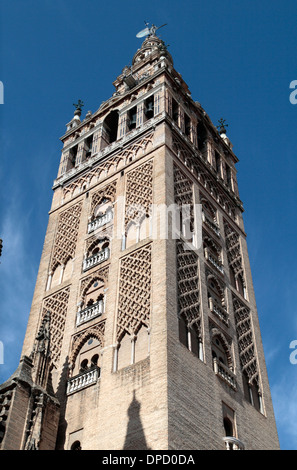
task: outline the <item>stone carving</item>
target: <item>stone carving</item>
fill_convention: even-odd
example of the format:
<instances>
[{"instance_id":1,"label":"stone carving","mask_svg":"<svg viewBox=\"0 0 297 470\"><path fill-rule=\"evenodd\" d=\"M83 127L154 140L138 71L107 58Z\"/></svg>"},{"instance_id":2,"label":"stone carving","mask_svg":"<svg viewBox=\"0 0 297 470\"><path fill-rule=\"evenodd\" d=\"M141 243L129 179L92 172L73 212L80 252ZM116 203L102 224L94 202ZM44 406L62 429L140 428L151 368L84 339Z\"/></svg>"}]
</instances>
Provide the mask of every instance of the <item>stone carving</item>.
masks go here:
<instances>
[{"instance_id":1,"label":"stone carving","mask_svg":"<svg viewBox=\"0 0 297 470\"><path fill-rule=\"evenodd\" d=\"M200 323L201 318L200 307L199 276L198 275L198 255L193 251L184 249L184 244L181 240L177 240L176 244L177 264L177 276L178 298L178 315L184 318L189 329L194 323L200 335L201 332Z\"/></svg>"},{"instance_id":2,"label":"stone carving","mask_svg":"<svg viewBox=\"0 0 297 470\"><path fill-rule=\"evenodd\" d=\"M259 386L259 381L257 360L255 354L255 348L250 309L246 305L233 295L233 304L235 319L237 337L241 367L247 376L250 384L255 383Z\"/></svg>"},{"instance_id":3,"label":"stone carving","mask_svg":"<svg viewBox=\"0 0 297 470\"><path fill-rule=\"evenodd\" d=\"M193 184L191 180L185 175L177 165L174 165L174 185L175 203L180 206L184 206L188 206L189 214L187 214L190 218L190 230L193 234L194 225L193 202Z\"/></svg>"},{"instance_id":4,"label":"stone carving","mask_svg":"<svg viewBox=\"0 0 297 470\"><path fill-rule=\"evenodd\" d=\"M151 244L146 246L126 256L121 260L120 273L119 296L117 324L117 330L116 335L119 342L126 332L132 336L136 334L141 326L143 325L149 328L150 323L151 301Z\"/></svg>"},{"instance_id":5,"label":"stone carving","mask_svg":"<svg viewBox=\"0 0 297 470\"><path fill-rule=\"evenodd\" d=\"M126 228L131 221L138 223L144 215L151 215L151 206L153 202L153 191L152 187L153 175L153 161L151 160L146 163L129 172L127 175L126 192L125 224Z\"/></svg>"},{"instance_id":6,"label":"stone carving","mask_svg":"<svg viewBox=\"0 0 297 470\"><path fill-rule=\"evenodd\" d=\"M227 192L223 190L222 185L219 184L216 178L206 167L205 162L200 161L198 157L191 153L176 136L173 136L173 143L172 147L179 159L189 170L202 185L210 195L214 198L233 220L236 220L236 201L234 204L233 198Z\"/></svg>"},{"instance_id":7,"label":"stone carving","mask_svg":"<svg viewBox=\"0 0 297 470\"><path fill-rule=\"evenodd\" d=\"M80 290L80 300L82 300L83 302L86 293L89 288L95 281L99 280L103 281L103 282L106 287L108 280L109 266L106 266L106 267L99 269L95 271L90 275L85 278L81 281Z\"/></svg>"},{"instance_id":8,"label":"stone carving","mask_svg":"<svg viewBox=\"0 0 297 470\"><path fill-rule=\"evenodd\" d=\"M148 148L153 146L153 132L151 132L132 143L125 149L109 157L107 161L101 162L93 169L89 170L87 174L80 177L63 188L63 200L71 198L76 193L80 193L85 187L90 187L98 183L98 182L106 177L116 173L120 168L124 168L127 164L144 155Z\"/></svg>"},{"instance_id":9,"label":"stone carving","mask_svg":"<svg viewBox=\"0 0 297 470\"><path fill-rule=\"evenodd\" d=\"M105 324L105 320L84 330L77 334L73 336L72 340L71 351L69 358L70 368L72 370L75 364L76 358L80 350L89 338L95 338L99 341L102 348L104 347L104 340Z\"/></svg>"},{"instance_id":10,"label":"stone carving","mask_svg":"<svg viewBox=\"0 0 297 470\"><path fill-rule=\"evenodd\" d=\"M69 258L74 258L78 234L78 232L82 207L82 203L79 203L60 213L58 221L58 226L53 249L53 253L50 266L50 270L54 272L54 270L58 264L65 265Z\"/></svg>"},{"instance_id":11,"label":"stone carving","mask_svg":"<svg viewBox=\"0 0 297 470\"><path fill-rule=\"evenodd\" d=\"M51 351L51 359L53 366L57 367L60 356L64 331L70 288L68 287L54 294L49 297L45 298L43 305L42 322L49 312L51 319L50 325Z\"/></svg>"},{"instance_id":12,"label":"stone carving","mask_svg":"<svg viewBox=\"0 0 297 470\"><path fill-rule=\"evenodd\" d=\"M243 270L241 253L240 242L240 237L238 233L232 228L230 224L224 221L224 227L226 246L228 262L230 267L232 267L235 275L235 278L241 275L244 283L244 274Z\"/></svg>"},{"instance_id":13,"label":"stone carving","mask_svg":"<svg viewBox=\"0 0 297 470\"><path fill-rule=\"evenodd\" d=\"M109 201L114 202L116 190L116 187L117 181L114 181L108 185L97 191L92 195L91 206L91 214L94 215L94 212L97 205L101 203L104 199L111 200Z\"/></svg>"}]
</instances>

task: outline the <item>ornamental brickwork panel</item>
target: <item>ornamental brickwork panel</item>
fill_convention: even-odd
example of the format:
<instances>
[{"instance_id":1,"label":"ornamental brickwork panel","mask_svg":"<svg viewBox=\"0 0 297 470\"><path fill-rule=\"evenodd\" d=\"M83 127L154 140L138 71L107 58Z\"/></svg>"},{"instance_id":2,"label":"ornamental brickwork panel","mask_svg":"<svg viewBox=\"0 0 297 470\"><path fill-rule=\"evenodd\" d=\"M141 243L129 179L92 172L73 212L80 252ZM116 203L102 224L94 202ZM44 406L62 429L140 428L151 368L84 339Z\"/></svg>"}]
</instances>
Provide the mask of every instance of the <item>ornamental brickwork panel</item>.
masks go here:
<instances>
[{"instance_id":1,"label":"ornamental brickwork panel","mask_svg":"<svg viewBox=\"0 0 297 470\"><path fill-rule=\"evenodd\" d=\"M119 295L117 325L117 339L119 342L125 333L132 335L136 334L139 329L142 325L149 327L150 322L151 302L151 245L148 245L128 255L121 260L120 273Z\"/></svg>"},{"instance_id":2,"label":"ornamental brickwork panel","mask_svg":"<svg viewBox=\"0 0 297 470\"><path fill-rule=\"evenodd\" d=\"M68 301L69 297L70 287L68 287L58 292L45 299L43 305L42 320L49 311L51 320L50 323L51 359L52 363L56 368L60 357L62 344L64 333L67 310Z\"/></svg>"},{"instance_id":3,"label":"ornamental brickwork panel","mask_svg":"<svg viewBox=\"0 0 297 470\"><path fill-rule=\"evenodd\" d=\"M175 203L179 206L184 206L184 209L188 208L189 213L187 215L190 219L190 229L193 233L194 220L193 207L193 184L189 178L183 173L177 165L174 165L174 187Z\"/></svg>"},{"instance_id":4,"label":"ornamental brickwork panel","mask_svg":"<svg viewBox=\"0 0 297 470\"><path fill-rule=\"evenodd\" d=\"M92 195L91 208L91 214L95 214L94 213L96 206L102 202L106 199L112 202L114 202L116 190L116 181L115 181L110 184L97 191Z\"/></svg>"},{"instance_id":5,"label":"ornamental brickwork panel","mask_svg":"<svg viewBox=\"0 0 297 470\"><path fill-rule=\"evenodd\" d=\"M240 237L238 233L231 227L231 225L224 221L224 227L226 244L227 256L229 265L233 268L235 276L241 275L244 281L243 273L242 258L241 254L240 241Z\"/></svg>"},{"instance_id":6,"label":"ornamental brickwork panel","mask_svg":"<svg viewBox=\"0 0 297 470\"><path fill-rule=\"evenodd\" d=\"M151 208L153 201L153 161L151 160L133 170L127 174L126 195L125 224L126 228L131 221L138 222L145 215L151 215Z\"/></svg>"},{"instance_id":7,"label":"ornamental brickwork panel","mask_svg":"<svg viewBox=\"0 0 297 470\"><path fill-rule=\"evenodd\" d=\"M255 354L255 347L252 326L252 322L250 310L244 303L240 301L237 297L233 296L233 305L235 318L236 330L237 335L239 352L240 360L242 371L246 373L250 384L251 383L254 382L258 384L259 382L258 369L257 360Z\"/></svg>"},{"instance_id":8,"label":"ornamental brickwork panel","mask_svg":"<svg viewBox=\"0 0 297 470\"><path fill-rule=\"evenodd\" d=\"M185 250L184 244L181 240L177 240L176 245L177 267L178 302L178 308L179 316L184 318L189 328L195 324L200 333L200 319L201 321L200 306L199 279L198 272L198 256L193 250Z\"/></svg>"},{"instance_id":9,"label":"ornamental brickwork panel","mask_svg":"<svg viewBox=\"0 0 297 470\"><path fill-rule=\"evenodd\" d=\"M51 263L51 270L54 270L58 264L62 265L66 263L69 258L74 258L78 234L81 213L82 207L82 202L75 205L64 211L59 215L57 232L56 235L53 249L53 253Z\"/></svg>"}]
</instances>

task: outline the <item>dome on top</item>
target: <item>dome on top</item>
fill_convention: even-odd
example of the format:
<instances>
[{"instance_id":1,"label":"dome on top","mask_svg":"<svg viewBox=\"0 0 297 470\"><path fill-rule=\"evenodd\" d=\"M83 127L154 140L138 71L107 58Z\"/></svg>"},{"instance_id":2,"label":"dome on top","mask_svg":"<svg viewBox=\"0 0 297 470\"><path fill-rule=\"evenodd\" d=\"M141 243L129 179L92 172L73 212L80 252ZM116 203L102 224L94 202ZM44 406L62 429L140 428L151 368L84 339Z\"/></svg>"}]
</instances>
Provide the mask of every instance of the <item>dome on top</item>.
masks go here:
<instances>
[{"instance_id":1,"label":"dome on top","mask_svg":"<svg viewBox=\"0 0 297 470\"><path fill-rule=\"evenodd\" d=\"M160 56L164 56L173 64L173 60L171 55L168 51L166 46L163 40L162 40L154 34L150 34L144 41L141 47L135 54L132 61L132 65L136 65L139 62L145 59L153 53L158 52Z\"/></svg>"}]
</instances>

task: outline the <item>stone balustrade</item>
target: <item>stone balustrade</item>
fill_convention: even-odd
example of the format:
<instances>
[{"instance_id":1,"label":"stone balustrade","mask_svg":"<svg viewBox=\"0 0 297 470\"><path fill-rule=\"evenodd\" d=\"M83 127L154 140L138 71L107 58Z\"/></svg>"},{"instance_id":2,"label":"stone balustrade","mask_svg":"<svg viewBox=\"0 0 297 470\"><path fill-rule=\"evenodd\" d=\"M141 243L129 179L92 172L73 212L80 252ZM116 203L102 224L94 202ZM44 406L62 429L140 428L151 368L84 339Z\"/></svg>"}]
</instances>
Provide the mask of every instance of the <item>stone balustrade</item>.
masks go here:
<instances>
[{"instance_id":1,"label":"stone balustrade","mask_svg":"<svg viewBox=\"0 0 297 470\"><path fill-rule=\"evenodd\" d=\"M77 312L77 318L76 325L78 326L90 320L103 314L104 310L104 302L103 300L99 300L99 301Z\"/></svg>"},{"instance_id":2,"label":"stone balustrade","mask_svg":"<svg viewBox=\"0 0 297 470\"><path fill-rule=\"evenodd\" d=\"M67 385L67 395L69 395L89 386L96 383L98 379L100 376L100 368L96 366L93 366L93 367L87 370L80 373L74 377L69 379Z\"/></svg>"},{"instance_id":3,"label":"stone balustrade","mask_svg":"<svg viewBox=\"0 0 297 470\"><path fill-rule=\"evenodd\" d=\"M226 366L216 358L213 359L214 371L216 375L217 375L232 388L233 388L235 391L237 387L236 382L236 377L234 373Z\"/></svg>"},{"instance_id":4,"label":"stone balustrade","mask_svg":"<svg viewBox=\"0 0 297 470\"><path fill-rule=\"evenodd\" d=\"M218 225L203 211L202 212L202 219L205 224L219 237L220 235L220 230Z\"/></svg>"},{"instance_id":5,"label":"stone balustrade","mask_svg":"<svg viewBox=\"0 0 297 470\"><path fill-rule=\"evenodd\" d=\"M224 272L223 266L221 262L210 252L208 248L205 248L204 252L205 256L205 259L213 265L219 272L223 274Z\"/></svg>"},{"instance_id":6,"label":"stone balustrade","mask_svg":"<svg viewBox=\"0 0 297 470\"><path fill-rule=\"evenodd\" d=\"M113 212L110 208L110 210L107 210L106 213L97 217L93 220L88 223L88 233L90 233L101 227L105 225L111 221L113 217Z\"/></svg>"},{"instance_id":7,"label":"stone balustrade","mask_svg":"<svg viewBox=\"0 0 297 470\"><path fill-rule=\"evenodd\" d=\"M105 261L109 258L110 254L110 249L107 247L95 254L87 258L83 261L83 271L85 271Z\"/></svg>"},{"instance_id":8,"label":"stone balustrade","mask_svg":"<svg viewBox=\"0 0 297 470\"><path fill-rule=\"evenodd\" d=\"M224 307L220 305L211 297L209 297L209 307L212 312L216 315L228 326L229 324L229 316L227 311Z\"/></svg>"},{"instance_id":9,"label":"stone balustrade","mask_svg":"<svg viewBox=\"0 0 297 470\"><path fill-rule=\"evenodd\" d=\"M238 439L234 437L230 436L227 436L223 438L224 443L225 441L225 446L226 450L244 450L244 444Z\"/></svg>"}]
</instances>

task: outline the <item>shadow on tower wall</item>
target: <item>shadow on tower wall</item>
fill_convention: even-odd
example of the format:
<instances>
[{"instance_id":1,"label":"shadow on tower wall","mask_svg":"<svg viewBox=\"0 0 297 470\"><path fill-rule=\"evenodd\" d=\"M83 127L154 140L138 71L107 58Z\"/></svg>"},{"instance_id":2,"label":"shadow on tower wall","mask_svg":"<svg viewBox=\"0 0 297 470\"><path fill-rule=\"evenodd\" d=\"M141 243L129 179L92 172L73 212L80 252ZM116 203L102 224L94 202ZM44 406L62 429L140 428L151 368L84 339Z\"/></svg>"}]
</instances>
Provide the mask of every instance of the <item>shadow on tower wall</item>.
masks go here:
<instances>
[{"instance_id":1,"label":"shadow on tower wall","mask_svg":"<svg viewBox=\"0 0 297 470\"><path fill-rule=\"evenodd\" d=\"M125 442L122 450L150 450L147 444L141 420L140 416L140 412L141 404L136 398L134 389L133 394L133 398L130 404L127 412L129 419L127 427Z\"/></svg>"},{"instance_id":2,"label":"shadow on tower wall","mask_svg":"<svg viewBox=\"0 0 297 470\"><path fill-rule=\"evenodd\" d=\"M68 355L63 366L62 374L61 374L56 394L60 402L60 418L57 437L56 446L56 450L64 450L65 443L66 437L67 423L65 417L66 406L67 402L66 390L69 368Z\"/></svg>"}]
</instances>

